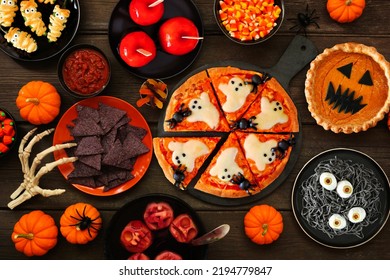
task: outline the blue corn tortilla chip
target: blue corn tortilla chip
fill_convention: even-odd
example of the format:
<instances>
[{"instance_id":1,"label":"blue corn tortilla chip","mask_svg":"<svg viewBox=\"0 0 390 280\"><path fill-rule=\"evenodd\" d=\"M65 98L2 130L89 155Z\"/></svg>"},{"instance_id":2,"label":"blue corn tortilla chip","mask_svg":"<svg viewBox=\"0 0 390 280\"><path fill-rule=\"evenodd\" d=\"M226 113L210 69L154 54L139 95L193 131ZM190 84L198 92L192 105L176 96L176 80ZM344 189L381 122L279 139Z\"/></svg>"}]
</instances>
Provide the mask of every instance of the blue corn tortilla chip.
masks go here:
<instances>
[{"instance_id":1,"label":"blue corn tortilla chip","mask_svg":"<svg viewBox=\"0 0 390 280\"><path fill-rule=\"evenodd\" d=\"M101 103L100 102L98 109L101 129L106 133L112 129L122 117L126 115L126 111Z\"/></svg>"},{"instance_id":2,"label":"blue corn tortilla chip","mask_svg":"<svg viewBox=\"0 0 390 280\"><path fill-rule=\"evenodd\" d=\"M85 177L89 177L96 176L102 174L102 172L85 164L80 161L76 161L72 164L74 165L74 170L68 175L68 179L70 178Z\"/></svg>"},{"instance_id":3,"label":"blue corn tortilla chip","mask_svg":"<svg viewBox=\"0 0 390 280\"><path fill-rule=\"evenodd\" d=\"M100 121L99 113L97 109L90 107L81 105L77 105L76 108L77 113L78 115L78 119L88 119L92 120L97 123Z\"/></svg>"},{"instance_id":4,"label":"blue corn tortilla chip","mask_svg":"<svg viewBox=\"0 0 390 280\"><path fill-rule=\"evenodd\" d=\"M89 118L82 119L78 118L73 127L69 128L70 130L70 134L74 137L95 136L104 134L102 128L93 120Z\"/></svg>"},{"instance_id":5,"label":"blue corn tortilla chip","mask_svg":"<svg viewBox=\"0 0 390 280\"><path fill-rule=\"evenodd\" d=\"M76 156L89 155L93 155L102 153L104 150L100 140L100 137L96 136L89 136L81 138L81 139L78 143L75 153Z\"/></svg>"},{"instance_id":6,"label":"blue corn tortilla chip","mask_svg":"<svg viewBox=\"0 0 390 280\"><path fill-rule=\"evenodd\" d=\"M101 170L101 165L102 155L100 154L93 154L95 155L91 155L79 156L78 159L79 161L95 169L100 170Z\"/></svg>"}]
</instances>

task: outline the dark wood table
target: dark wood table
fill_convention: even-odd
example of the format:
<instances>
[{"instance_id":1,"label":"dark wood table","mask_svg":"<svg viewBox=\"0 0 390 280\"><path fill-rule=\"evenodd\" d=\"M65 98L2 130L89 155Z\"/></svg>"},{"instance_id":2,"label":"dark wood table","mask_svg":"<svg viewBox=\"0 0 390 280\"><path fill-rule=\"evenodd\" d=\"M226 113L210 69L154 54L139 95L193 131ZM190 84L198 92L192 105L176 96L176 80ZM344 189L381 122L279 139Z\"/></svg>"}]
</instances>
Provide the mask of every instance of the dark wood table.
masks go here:
<instances>
[{"instance_id":1,"label":"dark wood table","mask_svg":"<svg viewBox=\"0 0 390 280\"><path fill-rule=\"evenodd\" d=\"M127 191L117 195L108 197L99 197L83 193L67 183L59 171L55 169L42 177L40 185L45 188L65 188L66 192L62 195L45 198L38 195L13 210L8 209L9 197L23 179L20 163L17 155L17 147L6 157L1 159L0 176L0 259L27 259L24 255L16 251L10 237L14 224L24 214L36 209L40 209L52 215L58 226L60 217L66 207L77 202L88 202L100 209L104 223L103 230L93 242L83 246L70 245L61 235L56 247L43 257L43 259L104 259L104 238L109 221L119 208L134 198L151 193L162 193L176 196L191 205L198 213L207 229L211 229L223 223L228 223L231 227L230 233L222 240L209 246L207 259L390 259L390 226L388 222L378 235L366 244L350 249L334 249L323 246L310 239L301 229L294 217L291 202L291 197L294 180L305 163L318 154L326 150L339 147L355 149L365 153L377 161L386 173L390 174L390 145L387 118L368 131L350 135L338 134L325 130L311 117L304 94L304 84L308 65L292 79L288 90L298 109L301 118L303 143L296 164L284 183L269 195L259 201L239 206L218 206L197 199L171 186L165 178L154 156L146 174L137 185ZM198 58L184 73L165 81L171 89L184 75L206 64L215 63L226 60L235 60L250 63L267 68L275 64L296 34L294 30L289 29L295 24L287 19L296 17L297 13L304 12L307 2L311 10L315 9L318 16L319 29L314 24L307 28L308 37L318 48L319 52L338 43L353 41L376 47L385 57L390 58L390 31L387 17L390 12L390 2L385 0L367 1L367 6L361 18L351 24L339 24L331 20L326 9L326 1L285 1L285 19L278 33L265 43L252 46L243 46L232 42L221 33L213 17L213 0L194 0L204 21L205 35L202 49ZM133 105L139 97L137 92L143 80L131 74L118 63L110 49L108 37L108 23L117 1L81 0L81 18L80 27L72 44L85 43L96 45L106 53L112 64L112 75L110 85L103 94L121 98ZM60 116L78 100L69 96L62 88L58 80L56 67L59 57L37 63L27 63L16 61L0 51L0 82L1 86L0 106L9 110L17 120L19 137L34 127L20 118L15 101L18 92L22 85L32 80L43 80L51 83L58 89L62 99ZM253 243L245 236L243 228L243 218L250 207L257 204L271 204L282 212L285 228L279 240L268 246L259 246ZM149 123L154 136L157 132L157 124L161 111L145 106L138 109ZM35 152L51 145L53 136L49 136L34 147ZM39 131L56 126L56 121L46 126L40 126Z\"/></svg>"}]
</instances>

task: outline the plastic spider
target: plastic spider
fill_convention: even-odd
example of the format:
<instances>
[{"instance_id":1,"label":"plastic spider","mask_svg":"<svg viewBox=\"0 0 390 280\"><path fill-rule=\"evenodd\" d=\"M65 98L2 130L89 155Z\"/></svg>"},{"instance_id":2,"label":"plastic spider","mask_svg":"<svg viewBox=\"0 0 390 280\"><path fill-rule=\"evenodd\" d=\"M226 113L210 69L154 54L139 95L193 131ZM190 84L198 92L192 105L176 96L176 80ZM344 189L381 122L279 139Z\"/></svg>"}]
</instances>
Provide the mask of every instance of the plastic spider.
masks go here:
<instances>
[{"instance_id":1,"label":"plastic spider","mask_svg":"<svg viewBox=\"0 0 390 280\"><path fill-rule=\"evenodd\" d=\"M180 105L179 110L174 113L171 119L166 120L166 121L171 129L175 127L178 123L182 122L184 118L189 116L191 115L191 111L189 108L185 108L185 107L184 103Z\"/></svg>"},{"instance_id":2,"label":"plastic spider","mask_svg":"<svg viewBox=\"0 0 390 280\"><path fill-rule=\"evenodd\" d=\"M295 145L296 141L293 134L290 134L290 138L288 140L284 140L284 139L278 142L277 147L272 148L272 152L276 153L276 157L280 159L283 159L286 155L287 150L291 147Z\"/></svg>"},{"instance_id":3,"label":"plastic spider","mask_svg":"<svg viewBox=\"0 0 390 280\"><path fill-rule=\"evenodd\" d=\"M232 179L229 181L232 183L238 185L240 189L245 190L248 195L252 195L251 191L254 190L254 186L249 180L244 177L244 175L239 172L238 174L233 175Z\"/></svg>"},{"instance_id":4,"label":"plastic spider","mask_svg":"<svg viewBox=\"0 0 390 280\"><path fill-rule=\"evenodd\" d=\"M184 181L185 177L186 166L184 166L180 164L177 168L173 168L174 173L173 176L173 177L175 181L174 186L182 190L185 190L185 188L183 184L183 179Z\"/></svg>"},{"instance_id":5,"label":"plastic spider","mask_svg":"<svg viewBox=\"0 0 390 280\"><path fill-rule=\"evenodd\" d=\"M297 29L297 33L299 33L302 29L303 31L305 36L307 36L306 30L309 25L313 24L317 26L317 28L321 28L320 27L316 20L320 19L319 18L319 17L315 15L316 11L315 9L310 12L309 13L309 8L308 3L306 7L305 13L298 13L296 18L287 19L292 21L296 24L290 28L290 30L295 29Z\"/></svg>"},{"instance_id":6,"label":"plastic spider","mask_svg":"<svg viewBox=\"0 0 390 280\"><path fill-rule=\"evenodd\" d=\"M99 229L94 226L97 225L101 225L101 223L94 222L101 217L100 216L96 217L97 218L92 219L86 215L85 210L86 212L86 206L84 206L83 212L81 215L77 209L76 210L78 217L70 216L72 218L77 221L79 221L77 223L72 225L77 227L81 230L83 230L87 229L88 231L89 236L92 237L90 230L91 229L92 229L97 232Z\"/></svg>"},{"instance_id":7,"label":"plastic spider","mask_svg":"<svg viewBox=\"0 0 390 280\"><path fill-rule=\"evenodd\" d=\"M256 118L256 116L252 116L254 117L248 118L250 119L242 118L238 120L230 126L233 130L238 129L245 130L251 128L255 130L257 130L257 123L254 122L254 121Z\"/></svg>"}]
</instances>

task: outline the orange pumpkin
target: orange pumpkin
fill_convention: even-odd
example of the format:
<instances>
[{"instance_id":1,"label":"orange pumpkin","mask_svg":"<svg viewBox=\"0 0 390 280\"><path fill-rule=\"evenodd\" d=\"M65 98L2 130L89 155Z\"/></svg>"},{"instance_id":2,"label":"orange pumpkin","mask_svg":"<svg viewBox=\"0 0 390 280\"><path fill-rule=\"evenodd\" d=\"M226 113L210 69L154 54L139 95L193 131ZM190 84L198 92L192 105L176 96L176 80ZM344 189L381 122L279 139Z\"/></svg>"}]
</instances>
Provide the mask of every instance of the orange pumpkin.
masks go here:
<instances>
[{"instance_id":1,"label":"orange pumpkin","mask_svg":"<svg viewBox=\"0 0 390 280\"><path fill-rule=\"evenodd\" d=\"M327 9L329 14L332 19L338 22L342 23L351 22L355 20L361 16L365 7L365 0L327 0Z\"/></svg>"},{"instance_id":2,"label":"orange pumpkin","mask_svg":"<svg viewBox=\"0 0 390 280\"><path fill-rule=\"evenodd\" d=\"M47 124L54 120L60 112L61 101L60 96L57 91L55 87L49 83L41 81L30 81L21 88L19 92L16 100L16 104L20 111L21 117L29 122L34 125Z\"/></svg>"},{"instance_id":3,"label":"orange pumpkin","mask_svg":"<svg viewBox=\"0 0 390 280\"><path fill-rule=\"evenodd\" d=\"M70 205L64 212L60 219L60 231L67 241L73 244L85 244L95 239L102 225L102 220L99 212L96 208L89 204L85 203L75 203L77 204Z\"/></svg>"},{"instance_id":4,"label":"orange pumpkin","mask_svg":"<svg viewBox=\"0 0 390 280\"><path fill-rule=\"evenodd\" d=\"M251 208L247 213L244 218L244 227L246 235L250 238L252 242L262 245L271 243L278 239L283 230L283 219L281 213L277 211L274 207L264 204L262 205L257 205Z\"/></svg>"},{"instance_id":5,"label":"orange pumpkin","mask_svg":"<svg viewBox=\"0 0 390 280\"><path fill-rule=\"evenodd\" d=\"M21 252L30 257L33 256L41 256L45 254L57 244L58 229L53 218L49 215L40 210L35 210L27 214L23 215L15 225L11 237L16 249Z\"/></svg>"}]
</instances>

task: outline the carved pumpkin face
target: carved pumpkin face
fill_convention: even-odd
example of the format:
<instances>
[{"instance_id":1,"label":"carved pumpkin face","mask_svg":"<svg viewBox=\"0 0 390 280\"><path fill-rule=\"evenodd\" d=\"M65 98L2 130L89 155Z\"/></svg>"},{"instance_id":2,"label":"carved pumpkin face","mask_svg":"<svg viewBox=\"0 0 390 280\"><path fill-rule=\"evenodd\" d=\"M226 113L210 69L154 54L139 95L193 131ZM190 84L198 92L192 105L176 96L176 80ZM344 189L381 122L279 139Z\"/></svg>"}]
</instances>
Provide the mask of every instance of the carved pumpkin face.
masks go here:
<instances>
[{"instance_id":1,"label":"carved pumpkin face","mask_svg":"<svg viewBox=\"0 0 390 280\"><path fill-rule=\"evenodd\" d=\"M343 132L347 133L356 132L367 129L375 124L382 118L390 103L389 90L389 74L388 65L383 57L375 51L376 54L372 56L373 48L362 45L351 43L338 45L327 50L316 58L311 64L311 68L308 72L305 91L310 111L319 124L335 132ZM355 46L360 46L354 49L347 47L344 51L343 48L348 44ZM382 62L379 57L383 58Z\"/></svg>"}]
</instances>

